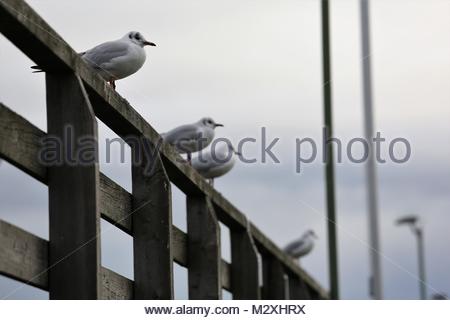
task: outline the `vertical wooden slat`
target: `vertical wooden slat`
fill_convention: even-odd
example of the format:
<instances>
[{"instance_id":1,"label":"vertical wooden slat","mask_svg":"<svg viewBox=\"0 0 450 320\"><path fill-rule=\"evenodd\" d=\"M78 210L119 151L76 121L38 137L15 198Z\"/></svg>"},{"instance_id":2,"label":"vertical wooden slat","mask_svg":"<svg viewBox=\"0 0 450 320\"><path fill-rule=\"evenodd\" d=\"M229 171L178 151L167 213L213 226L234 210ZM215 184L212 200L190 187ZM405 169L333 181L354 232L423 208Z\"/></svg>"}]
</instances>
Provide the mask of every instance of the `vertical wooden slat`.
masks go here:
<instances>
[{"instance_id":1,"label":"vertical wooden slat","mask_svg":"<svg viewBox=\"0 0 450 320\"><path fill-rule=\"evenodd\" d=\"M188 237L188 267L189 299L221 299L222 295L221 274L220 227L213 208L209 200L202 196L187 196L187 215Z\"/></svg>"},{"instance_id":2,"label":"vertical wooden slat","mask_svg":"<svg viewBox=\"0 0 450 320\"><path fill-rule=\"evenodd\" d=\"M231 229L231 250L232 256L231 273L232 289L233 299L249 299L253 300L261 298L259 282L259 262L257 250L248 228L237 230Z\"/></svg>"},{"instance_id":3,"label":"vertical wooden slat","mask_svg":"<svg viewBox=\"0 0 450 320\"><path fill-rule=\"evenodd\" d=\"M289 299L294 300L300 300L311 299L308 289L304 281L297 275L290 275L288 276L289 294Z\"/></svg>"},{"instance_id":4,"label":"vertical wooden slat","mask_svg":"<svg viewBox=\"0 0 450 320\"><path fill-rule=\"evenodd\" d=\"M100 294L100 249L99 226L100 217L99 204L99 179L97 133L97 122L85 90L80 78L72 74L47 74L46 78L47 90L47 120L49 137L58 139L62 152L59 164L49 162L48 172L50 233L49 256L49 287L50 299L97 299ZM79 153L89 145L91 149L88 153ZM83 165L79 162L84 158ZM88 142L91 138L96 140Z\"/></svg>"},{"instance_id":5,"label":"vertical wooden slat","mask_svg":"<svg viewBox=\"0 0 450 320\"><path fill-rule=\"evenodd\" d=\"M134 276L135 280L134 295L135 299L173 299L173 256L171 244L172 223L171 206L171 186L159 155L149 141L143 138L135 141L132 145L133 162L132 167L132 184L133 206L132 223L134 251Z\"/></svg>"},{"instance_id":6,"label":"vertical wooden slat","mask_svg":"<svg viewBox=\"0 0 450 320\"><path fill-rule=\"evenodd\" d=\"M307 285L307 289L311 300L321 300L325 298L319 293L319 292L308 286Z\"/></svg>"},{"instance_id":7,"label":"vertical wooden slat","mask_svg":"<svg viewBox=\"0 0 450 320\"><path fill-rule=\"evenodd\" d=\"M272 300L286 299L286 283L284 271L281 262L274 258L269 256L263 256L263 293L263 299L274 299Z\"/></svg>"}]
</instances>

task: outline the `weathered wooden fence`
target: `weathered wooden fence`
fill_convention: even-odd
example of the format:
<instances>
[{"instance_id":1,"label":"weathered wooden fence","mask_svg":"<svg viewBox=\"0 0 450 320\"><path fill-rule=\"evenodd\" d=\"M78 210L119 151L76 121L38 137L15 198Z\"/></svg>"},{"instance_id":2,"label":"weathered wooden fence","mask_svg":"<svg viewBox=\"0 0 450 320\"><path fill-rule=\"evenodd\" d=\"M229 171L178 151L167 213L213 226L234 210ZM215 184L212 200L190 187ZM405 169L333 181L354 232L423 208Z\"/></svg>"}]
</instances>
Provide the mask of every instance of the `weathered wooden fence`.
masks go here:
<instances>
[{"instance_id":1,"label":"weathered wooden fence","mask_svg":"<svg viewBox=\"0 0 450 320\"><path fill-rule=\"evenodd\" d=\"M326 292L293 261L247 220L243 214L217 192L174 152L173 148L164 144L156 150L160 136L130 105L85 64L74 50L38 15L22 0L0 0L0 32L37 64L46 70L48 136L63 138L64 128L70 124L76 138L86 136L97 137L97 117L125 140L131 136L145 138L156 151L154 159L145 158L140 164L133 164L131 194L101 173L96 162L81 166L60 165L47 166L37 159L45 133L0 103L0 156L49 187L49 242L0 219L0 273L12 278L49 291L51 299L173 299L173 261L188 268L189 299L220 299L224 288L230 291L235 299L328 299ZM101 266L99 227L101 217L133 237L134 257L134 282ZM187 234L172 225L171 208L171 181L187 195ZM232 260L228 264L221 257L219 220L230 228ZM143 143L131 145L133 151L141 151L145 147ZM146 174L145 167L151 160L153 167L151 175Z\"/></svg>"}]
</instances>

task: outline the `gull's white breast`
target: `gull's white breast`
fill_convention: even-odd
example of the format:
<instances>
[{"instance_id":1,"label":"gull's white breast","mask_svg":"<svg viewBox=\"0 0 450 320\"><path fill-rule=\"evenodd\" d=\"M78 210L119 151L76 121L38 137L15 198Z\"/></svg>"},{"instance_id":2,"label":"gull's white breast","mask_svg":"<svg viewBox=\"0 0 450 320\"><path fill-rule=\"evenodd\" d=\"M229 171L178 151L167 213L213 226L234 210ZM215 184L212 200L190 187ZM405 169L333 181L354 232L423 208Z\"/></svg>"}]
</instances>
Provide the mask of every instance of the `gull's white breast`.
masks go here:
<instances>
[{"instance_id":1,"label":"gull's white breast","mask_svg":"<svg viewBox=\"0 0 450 320\"><path fill-rule=\"evenodd\" d=\"M178 152L183 153L191 153L199 151L207 147L211 143L213 139L215 134L214 129L204 126L200 126L196 124L190 124L178 127L164 134L163 137L166 142L175 146Z\"/></svg>"},{"instance_id":2,"label":"gull's white breast","mask_svg":"<svg viewBox=\"0 0 450 320\"><path fill-rule=\"evenodd\" d=\"M218 152L215 157L210 153L197 157L192 160L192 166L205 178L210 179L219 177L229 172L234 166L236 160L234 153L226 154Z\"/></svg>"},{"instance_id":3,"label":"gull's white breast","mask_svg":"<svg viewBox=\"0 0 450 320\"><path fill-rule=\"evenodd\" d=\"M314 240L309 236L304 236L299 239L291 243L285 247L284 251L291 256L295 258L299 258L309 253L313 249L314 245Z\"/></svg>"},{"instance_id":4,"label":"gull's white breast","mask_svg":"<svg viewBox=\"0 0 450 320\"><path fill-rule=\"evenodd\" d=\"M139 70L143 65L146 59L146 55L145 50L141 47L135 44L131 44L126 55L114 58L109 62L102 64L102 69L104 69L114 77L114 79L121 79L129 76L133 74Z\"/></svg>"}]
</instances>

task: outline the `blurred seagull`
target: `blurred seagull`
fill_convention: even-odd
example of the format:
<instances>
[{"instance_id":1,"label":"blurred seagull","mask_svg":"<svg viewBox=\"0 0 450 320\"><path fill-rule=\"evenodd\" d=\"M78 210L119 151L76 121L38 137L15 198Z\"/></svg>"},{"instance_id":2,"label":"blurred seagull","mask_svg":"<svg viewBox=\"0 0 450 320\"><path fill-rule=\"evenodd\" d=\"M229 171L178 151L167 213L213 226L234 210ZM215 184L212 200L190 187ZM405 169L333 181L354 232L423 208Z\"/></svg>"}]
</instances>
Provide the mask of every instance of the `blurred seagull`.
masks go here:
<instances>
[{"instance_id":1,"label":"blurred seagull","mask_svg":"<svg viewBox=\"0 0 450 320\"><path fill-rule=\"evenodd\" d=\"M88 65L97 70L101 77L105 79L115 90L115 81L129 76L138 71L143 65L146 59L146 54L143 46L157 46L152 42L147 41L139 32L131 31L120 39L103 43L87 51L80 53L81 57L86 61ZM46 71L37 65L30 68L37 70L36 72Z\"/></svg>"},{"instance_id":2,"label":"blurred seagull","mask_svg":"<svg viewBox=\"0 0 450 320\"><path fill-rule=\"evenodd\" d=\"M191 163L191 153L204 149L211 143L214 137L216 127L223 127L223 125L215 122L212 118L206 117L199 120L197 123L182 125L173 129L166 133L161 134L164 141L172 145L182 154L186 153L188 158L188 162Z\"/></svg>"},{"instance_id":3,"label":"blurred seagull","mask_svg":"<svg viewBox=\"0 0 450 320\"><path fill-rule=\"evenodd\" d=\"M231 143L227 142L225 145L221 145L217 148L211 149L204 153L200 153L196 158L192 159L192 165L204 178L209 179L210 184L213 185L214 183L214 179L223 175L229 172L233 167L235 163L236 159L236 155L241 155L240 153L235 151Z\"/></svg>"},{"instance_id":4,"label":"blurred seagull","mask_svg":"<svg viewBox=\"0 0 450 320\"><path fill-rule=\"evenodd\" d=\"M307 230L302 236L302 237L297 240L296 240L289 244L284 248L284 250L287 254L296 259L306 255L313 249L314 245L314 239L318 238L314 231L312 230Z\"/></svg>"}]
</instances>

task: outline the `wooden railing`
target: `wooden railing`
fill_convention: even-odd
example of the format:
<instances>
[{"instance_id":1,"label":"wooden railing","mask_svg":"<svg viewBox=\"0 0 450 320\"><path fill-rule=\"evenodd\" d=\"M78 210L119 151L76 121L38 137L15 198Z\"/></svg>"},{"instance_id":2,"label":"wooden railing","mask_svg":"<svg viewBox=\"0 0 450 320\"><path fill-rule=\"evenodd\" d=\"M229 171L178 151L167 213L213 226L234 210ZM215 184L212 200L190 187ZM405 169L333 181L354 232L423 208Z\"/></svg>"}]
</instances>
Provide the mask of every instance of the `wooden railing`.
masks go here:
<instances>
[{"instance_id":1,"label":"wooden railing","mask_svg":"<svg viewBox=\"0 0 450 320\"><path fill-rule=\"evenodd\" d=\"M16 46L38 65L46 70L48 133L43 132L4 105L0 103L0 156L49 187L49 242L0 219L0 274L49 291L50 299L173 299L173 261L188 269L189 299L221 299L223 287L230 291L235 299L325 299L329 296L315 281L256 227L236 208L215 190L168 145L160 143L160 136L128 103L85 64L74 50L38 15L23 0L0 0L0 31ZM71 166L67 164L48 166L39 160L43 139L48 136L63 138L65 128L70 125L76 138L86 136L97 138L97 117L125 141L131 136L142 138L140 143L131 144L132 151L144 155L143 161L132 163L132 193L128 192L100 172L96 160L86 165ZM134 282L100 265L100 218L105 219L133 237L134 263ZM184 192L187 198L187 234L172 225L171 204L171 182ZM231 239L231 264L221 259L219 221L229 227ZM143 150L147 141L155 156L149 158ZM152 167L151 175L144 170L149 163Z\"/></svg>"}]
</instances>

